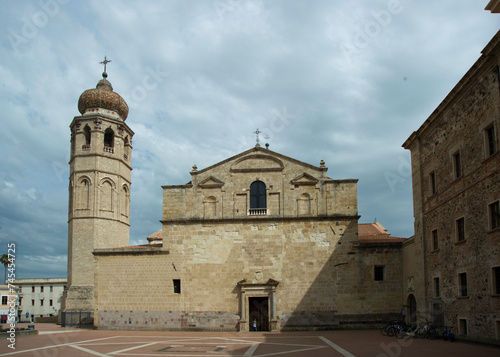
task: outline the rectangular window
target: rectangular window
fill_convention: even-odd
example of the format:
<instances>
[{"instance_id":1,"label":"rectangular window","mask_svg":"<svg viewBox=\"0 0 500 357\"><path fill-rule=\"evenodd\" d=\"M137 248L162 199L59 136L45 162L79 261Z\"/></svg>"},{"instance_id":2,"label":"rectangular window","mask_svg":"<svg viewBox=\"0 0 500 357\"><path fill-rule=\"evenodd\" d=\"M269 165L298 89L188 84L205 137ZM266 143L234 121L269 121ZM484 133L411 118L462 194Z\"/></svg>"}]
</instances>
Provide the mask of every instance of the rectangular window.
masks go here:
<instances>
[{"instance_id":1,"label":"rectangular window","mask_svg":"<svg viewBox=\"0 0 500 357\"><path fill-rule=\"evenodd\" d=\"M494 126L492 125L485 130L486 150L486 156L487 158L491 156L496 152L495 133Z\"/></svg>"},{"instance_id":2,"label":"rectangular window","mask_svg":"<svg viewBox=\"0 0 500 357\"><path fill-rule=\"evenodd\" d=\"M430 233L432 233L432 250L437 250L439 249L438 232L437 230L434 230Z\"/></svg>"},{"instance_id":3,"label":"rectangular window","mask_svg":"<svg viewBox=\"0 0 500 357\"><path fill-rule=\"evenodd\" d=\"M468 334L467 327L467 320L465 319L459 319L459 334L462 335L466 335Z\"/></svg>"},{"instance_id":4,"label":"rectangular window","mask_svg":"<svg viewBox=\"0 0 500 357\"><path fill-rule=\"evenodd\" d=\"M34 306L35 306L35 301L33 298L31 301L31 305Z\"/></svg>"},{"instance_id":5,"label":"rectangular window","mask_svg":"<svg viewBox=\"0 0 500 357\"><path fill-rule=\"evenodd\" d=\"M8 296L5 295L1 297L1 304L3 305L7 305L8 303Z\"/></svg>"},{"instance_id":6,"label":"rectangular window","mask_svg":"<svg viewBox=\"0 0 500 357\"><path fill-rule=\"evenodd\" d=\"M44 304L44 300L42 299L40 299L40 306L43 306Z\"/></svg>"},{"instance_id":7,"label":"rectangular window","mask_svg":"<svg viewBox=\"0 0 500 357\"><path fill-rule=\"evenodd\" d=\"M53 306L53 301L51 298L49 301L49 306Z\"/></svg>"},{"instance_id":8,"label":"rectangular window","mask_svg":"<svg viewBox=\"0 0 500 357\"><path fill-rule=\"evenodd\" d=\"M44 286L40 286L40 292L43 293L44 291Z\"/></svg>"},{"instance_id":9,"label":"rectangular window","mask_svg":"<svg viewBox=\"0 0 500 357\"><path fill-rule=\"evenodd\" d=\"M19 306L23 305L22 304L22 301L23 297L19 297Z\"/></svg>"},{"instance_id":10,"label":"rectangular window","mask_svg":"<svg viewBox=\"0 0 500 357\"><path fill-rule=\"evenodd\" d=\"M459 178L462 176L461 157L460 152L456 152L453 156L453 162L455 178Z\"/></svg>"},{"instance_id":11,"label":"rectangular window","mask_svg":"<svg viewBox=\"0 0 500 357\"><path fill-rule=\"evenodd\" d=\"M35 286L32 286L32 293L35 293Z\"/></svg>"},{"instance_id":12,"label":"rectangular window","mask_svg":"<svg viewBox=\"0 0 500 357\"><path fill-rule=\"evenodd\" d=\"M374 280L377 281L383 281L384 279L384 266L375 266L374 269Z\"/></svg>"},{"instance_id":13,"label":"rectangular window","mask_svg":"<svg viewBox=\"0 0 500 357\"><path fill-rule=\"evenodd\" d=\"M500 200L489 205L489 215L490 229L492 230L500 227Z\"/></svg>"},{"instance_id":14,"label":"rectangular window","mask_svg":"<svg viewBox=\"0 0 500 357\"><path fill-rule=\"evenodd\" d=\"M439 277L435 277L437 278L434 278L434 297L438 298L439 296L440 298L440 281Z\"/></svg>"},{"instance_id":15,"label":"rectangular window","mask_svg":"<svg viewBox=\"0 0 500 357\"><path fill-rule=\"evenodd\" d=\"M49 290L52 294L53 290L53 286L50 286L49 289Z\"/></svg>"},{"instance_id":16,"label":"rectangular window","mask_svg":"<svg viewBox=\"0 0 500 357\"><path fill-rule=\"evenodd\" d=\"M181 292L181 280L179 279L173 279L174 293L176 294L180 294Z\"/></svg>"},{"instance_id":17,"label":"rectangular window","mask_svg":"<svg viewBox=\"0 0 500 357\"><path fill-rule=\"evenodd\" d=\"M430 194L433 195L436 193L436 177L435 172L431 172L429 176L430 186Z\"/></svg>"},{"instance_id":18,"label":"rectangular window","mask_svg":"<svg viewBox=\"0 0 500 357\"><path fill-rule=\"evenodd\" d=\"M464 218L461 218L456 221L456 227L457 241L460 242L465 241L465 227Z\"/></svg>"},{"instance_id":19,"label":"rectangular window","mask_svg":"<svg viewBox=\"0 0 500 357\"><path fill-rule=\"evenodd\" d=\"M496 267L492 268L492 272L493 288L493 294L498 295L500 295L500 266L498 267Z\"/></svg>"},{"instance_id":20,"label":"rectangular window","mask_svg":"<svg viewBox=\"0 0 500 357\"><path fill-rule=\"evenodd\" d=\"M459 281L459 296L462 297L466 297L468 296L467 283L467 275L466 273L462 273L458 275Z\"/></svg>"}]
</instances>

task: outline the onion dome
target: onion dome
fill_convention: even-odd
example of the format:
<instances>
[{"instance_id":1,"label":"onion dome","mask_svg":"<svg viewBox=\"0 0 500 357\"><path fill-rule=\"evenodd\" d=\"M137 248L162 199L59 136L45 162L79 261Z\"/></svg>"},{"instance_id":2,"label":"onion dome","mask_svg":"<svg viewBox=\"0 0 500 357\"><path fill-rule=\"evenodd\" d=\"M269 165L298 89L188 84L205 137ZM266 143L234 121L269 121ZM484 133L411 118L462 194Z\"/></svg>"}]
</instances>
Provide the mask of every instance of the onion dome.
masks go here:
<instances>
[{"instance_id":1,"label":"onion dome","mask_svg":"<svg viewBox=\"0 0 500 357\"><path fill-rule=\"evenodd\" d=\"M124 121L126 120L129 110L128 106L123 98L118 93L114 92L111 83L106 79L108 74L104 71L103 78L98 83L95 89L90 89L83 92L80 97L78 103L78 110L83 115L88 109L95 108L101 108L113 111L119 114Z\"/></svg>"}]
</instances>

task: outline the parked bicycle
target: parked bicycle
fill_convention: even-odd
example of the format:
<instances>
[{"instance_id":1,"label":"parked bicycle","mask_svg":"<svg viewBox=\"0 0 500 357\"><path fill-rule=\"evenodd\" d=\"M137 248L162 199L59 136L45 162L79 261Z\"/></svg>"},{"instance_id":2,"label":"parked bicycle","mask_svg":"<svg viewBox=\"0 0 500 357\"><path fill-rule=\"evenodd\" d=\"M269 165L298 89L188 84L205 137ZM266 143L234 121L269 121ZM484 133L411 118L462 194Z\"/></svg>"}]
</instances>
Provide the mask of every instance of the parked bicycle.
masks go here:
<instances>
[{"instance_id":1,"label":"parked bicycle","mask_svg":"<svg viewBox=\"0 0 500 357\"><path fill-rule=\"evenodd\" d=\"M419 331L421 327L418 323L414 323L408 327L400 329L396 334L397 338L403 339L407 339L411 337L418 337L418 331Z\"/></svg>"},{"instance_id":2,"label":"parked bicycle","mask_svg":"<svg viewBox=\"0 0 500 357\"><path fill-rule=\"evenodd\" d=\"M387 336L395 336L399 330L400 330L407 327L406 322L397 320L393 320L388 322L380 328L380 331L382 335Z\"/></svg>"},{"instance_id":3,"label":"parked bicycle","mask_svg":"<svg viewBox=\"0 0 500 357\"><path fill-rule=\"evenodd\" d=\"M440 335L438 331L435 327L431 325L426 323L423 327L422 326L418 332L418 338L434 339L438 338Z\"/></svg>"},{"instance_id":4,"label":"parked bicycle","mask_svg":"<svg viewBox=\"0 0 500 357\"><path fill-rule=\"evenodd\" d=\"M447 328L449 327L445 327L445 329L442 335L443 340L447 340L451 342L453 342L455 339L455 335Z\"/></svg>"}]
</instances>

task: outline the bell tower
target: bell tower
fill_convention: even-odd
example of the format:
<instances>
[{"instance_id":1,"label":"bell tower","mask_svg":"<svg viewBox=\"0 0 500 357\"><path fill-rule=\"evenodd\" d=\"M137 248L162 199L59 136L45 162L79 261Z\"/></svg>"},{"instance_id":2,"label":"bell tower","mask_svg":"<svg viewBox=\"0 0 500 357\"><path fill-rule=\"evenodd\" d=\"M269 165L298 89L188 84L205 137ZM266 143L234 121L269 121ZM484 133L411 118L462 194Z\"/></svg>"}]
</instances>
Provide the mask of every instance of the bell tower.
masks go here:
<instances>
[{"instance_id":1,"label":"bell tower","mask_svg":"<svg viewBox=\"0 0 500 357\"><path fill-rule=\"evenodd\" d=\"M98 83L95 89L90 89L83 92L79 99L78 108L81 115L74 118L70 126L71 132L71 145L69 187L68 232L68 286L65 294L64 311L94 311L94 263L93 250L107 248L129 246L131 168L132 138L134 133L125 122L129 109L123 98L114 91L111 84L107 79L106 64L110 62L106 57L102 63L104 67L103 77Z\"/></svg>"}]
</instances>

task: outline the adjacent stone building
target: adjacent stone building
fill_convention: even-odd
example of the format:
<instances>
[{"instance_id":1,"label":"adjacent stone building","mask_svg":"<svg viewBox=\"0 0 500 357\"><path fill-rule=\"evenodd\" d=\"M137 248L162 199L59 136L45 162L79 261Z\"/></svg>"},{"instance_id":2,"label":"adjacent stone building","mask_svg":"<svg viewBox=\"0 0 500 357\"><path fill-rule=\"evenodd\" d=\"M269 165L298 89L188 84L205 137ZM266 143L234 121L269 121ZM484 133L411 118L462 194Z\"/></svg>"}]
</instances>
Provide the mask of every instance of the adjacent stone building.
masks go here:
<instances>
[{"instance_id":1,"label":"adjacent stone building","mask_svg":"<svg viewBox=\"0 0 500 357\"><path fill-rule=\"evenodd\" d=\"M417 290L415 294L418 319L431 321L438 326L449 326L463 338L478 339L500 339L500 215L499 211L500 189L500 144L499 140L500 120L500 31L484 49L482 55L419 129L408 138L403 147L411 151L415 229L415 243L416 267L414 281Z\"/></svg>"}]
</instances>

